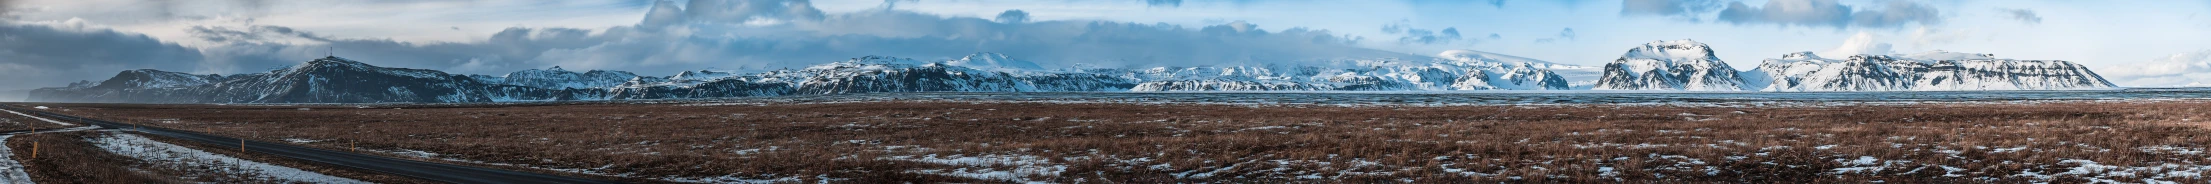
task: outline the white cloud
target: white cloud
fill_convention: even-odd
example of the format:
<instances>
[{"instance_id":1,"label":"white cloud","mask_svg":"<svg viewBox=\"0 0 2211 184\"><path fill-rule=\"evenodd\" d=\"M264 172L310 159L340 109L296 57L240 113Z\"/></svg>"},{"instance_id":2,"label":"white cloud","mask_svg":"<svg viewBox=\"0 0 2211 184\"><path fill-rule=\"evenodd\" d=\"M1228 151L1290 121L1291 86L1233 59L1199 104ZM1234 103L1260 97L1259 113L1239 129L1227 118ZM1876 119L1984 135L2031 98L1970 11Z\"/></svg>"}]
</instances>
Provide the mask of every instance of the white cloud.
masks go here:
<instances>
[{"instance_id":1,"label":"white cloud","mask_svg":"<svg viewBox=\"0 0 2211 184\"><path fill-rule=\"evenodd\" d=\"M2166 87L2189 86L2211 86L2211 49L2175 54L2162 58L2154 59L2150 62L2137 64L2116 66L2102 68L2095 70L2100 74L2105 76L2118 85L2134 87Z\"/></svg>"},{"instance_id":2,"label":"white cloud","mask_svg":"<svg viewBox=\"0 0 2211 184\"><path fill-rule=\"evenodd\" d=\"M1915 29L1910 35L1911 43L1912 48L1923 49L1933 47L1939 45L1944 45L1954 43L1973 35L1974 31L1966 30L1941 30L1924 27Z\"/></svg>"},{"instance_id":3,"label":"white cloud","mask_svg":"<svg viewBox=\"0 0 2211 184\"><path fill-rule=\"evenodd\" d=\"M309 52L317 56L326 48L337 47L340 56L386 66L435 69L464 73L493 74L517 69L556 66L574 69L607 69L628 70L650 75L706 68L743 69L769 69L800 66L869 55L930 58L955 57L978 52L998 52L1025 59L1057 64L1083 63L1100 66L1154 66L1241 62L1279 63L1331 58L1423 57L1356 47L1357 38L1347 38L1329 31L1300 28L1273 30L1245 21L1193 28L1174 25L1078 20L1012 22L973 17L949 17L887 9L829 14L810 9L805 1L751 1L740 3L697 3L674 7L673 1L660 1L634 25L593 29L512 27L477 42L414 42L375 38L346 38L270 25L194 27L193 39L216 43L203 49L213 63L235 67L221 72L257 72L258 66L296 64ZM1454 28L1433 36L1456 39Z\"/></svg>"},{"instance_id":4,"label":"white cloud","mask_svg":"<svg viewBox=\"0 0 2211 184\"><path fill-rule=\"evenodd\" d=\"M18 21L47 21L77 19L127 32L135 32L166 40L173 40L188 46L199 46L187 39L194 36L184 32L194 26L211 25L278 25L335 36L384 38L417 42L456 42L478 39L502 28L518 26L543 27L600 27L636 24L640 13L652 2L632 0L579 0L557 1L525 0L477 0L455 1L411 0L350 1L342 0L208 0L186 1L164 0L9 0L26 11L13 13L12 19Z\"/></svg>"},{"instance_id":5,"label":"white cloud","mask_svg":"<svg viewBox=\"0 0 2211 184\"><path fill-rule=\"evenodd\" d=\"M1817 53L1822 56L1839 58L1854 55L1868 54L1873 55L1882 55L1894 53L1891 44L1878 41L1877 35L1866 32L1860 32L1845 40L1842 44L1835 48Z\"/></svg>"}]
</instances>

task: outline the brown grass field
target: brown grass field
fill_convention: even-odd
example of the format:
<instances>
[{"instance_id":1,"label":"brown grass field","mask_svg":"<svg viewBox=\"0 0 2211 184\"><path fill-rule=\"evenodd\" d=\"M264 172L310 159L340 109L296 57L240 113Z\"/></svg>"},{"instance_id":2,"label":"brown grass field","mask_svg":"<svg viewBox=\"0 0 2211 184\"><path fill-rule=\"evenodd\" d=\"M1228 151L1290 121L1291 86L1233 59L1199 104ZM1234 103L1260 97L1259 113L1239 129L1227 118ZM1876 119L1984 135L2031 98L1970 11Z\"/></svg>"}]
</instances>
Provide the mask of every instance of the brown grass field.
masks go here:
<instances>
[{"instance_id":1,"label":"brown grass field","mask_svg":"<svg viewBox=\"0 0 2211 184\"><path fill-rule=\"evenodd\" d=\"M162 167L144 167L150 165L122 155L104 151L81 139L91 132L62 132L22 135L14 136L6 140L6 145L10 147L14 158L24 165L34 181L41 183L184 183L188 181L179 181L176 176L186 175L190 172ZM33 143L37 144L37 157L32 159ZM224 179L212 177L204 179Z\"/></svg>"},{"instance_id":2,"label":"brown grass field","mask_svg":"<svg viewBox=\"0 0 2211 184\"><path fill-rule=\"evenodd\" d=\"M2097 181L2206 183L2211 157L2203 152L2211 143L2211 101L2065 102L2026 104L1939 104L1766 107L1565 105L1543 106L1377 107L1007 103L889 102L803 104L322 105L286 106L210 105L48 104L60 113L332 149L368 152L432 161L518 168L555 168L539 172L624 178L628 182L668 182L756 180L859 183L952 182L1162 183L1167 182L1399 182L1422 183L1493 182L1812 182L1997 183L2042 182L2073 183Z\"/></svg>"}]
</instances>

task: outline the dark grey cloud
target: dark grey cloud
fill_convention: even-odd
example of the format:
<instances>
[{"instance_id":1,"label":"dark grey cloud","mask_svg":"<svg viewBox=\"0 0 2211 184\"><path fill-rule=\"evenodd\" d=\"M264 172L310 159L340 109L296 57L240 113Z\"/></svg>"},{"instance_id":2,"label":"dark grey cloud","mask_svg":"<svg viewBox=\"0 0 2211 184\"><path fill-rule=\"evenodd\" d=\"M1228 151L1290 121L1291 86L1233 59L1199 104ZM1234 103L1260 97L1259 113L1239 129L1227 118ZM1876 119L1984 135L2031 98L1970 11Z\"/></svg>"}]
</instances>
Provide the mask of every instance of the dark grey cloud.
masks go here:
<instances>
[{"instance_id":1,"label":"dark grey cloud","mask_svg":"<svg viewBox=\"0 0 2211 184\"><path fill-rule=\"evenodd\" d=\"M1114 67L1175 66L1254 62L1292 64L1320 59L1363 58L1418 58L1422 56L1355 47L1364 38L1311 28L1269 28L1242 20L1201 26L1080 20L1044 21L1005 21L1026 16L1007 16L1003 18L949 17L891 9L825 14L804 0L779 1L765 0L736 2L706 1L656 1L637 25L600 28L515 27L502 30L483 40L460 42L409 42L383 38L354 38L336 37L275 25L196 26L185 30L189 37L209 43L192 49L136 34L87 27L0 23L0 53L0 89L58 86L76 80L101 80L127 68L227 74L262 72L320 57L333 48L339 56L383 66L432 69L468 74L499 74L523 69L556 66L574 69L613 69L656 75L709 68L753 70L799 67L869 55L943 59L981 52L996 52L1051 65L1084 65ZM1436 40L1457 40L1461 33L1453 27L1439 31L1415 29Z\"/></svg>"},{"instance_id":2,"label":"dark grey cloud","mask_svg":"<svg viewBox=\"0 0 2211 184\"><path fill-rule=\"evenodd\" d=\"M1179 7L1183 0L1144 0L1148 5L1154 7Z\"/></svg>"},{"instance_id":3,"label":"dark grey cloud","mask_svg":"<svg viewBox=\"0 0 2211 184\"><path fill-rule=\"evenodd\" d=\"M2022 22L2032 24L2039 24L2043 19L2035 12L2031 10L2025 9L1997 9L2004 13L2009 18L2022 21Z\"/></svg>"},{"instance_id":4,"label":"dark grey cloud","mask_svg":"<svg viewBox=\"0 0 2211 184\"><path fill-rule=\"evenodd\" d=\"M13 0L0 0L0 18L9 18L9 17L14 9L16 2Z\"/></svg>"},{"instance_id":5,"label":"dark grey cloud","mask_svg":"<svg viewBox=\"0 0 2211 184\"><path fill-rule=\"evenodd\" d=\"M1770 24L1815 27L1832 27L1836 28L1859 27L1881 28L1898 27L1911 23L1930 24L1941 24L1941 18L1938 10L1921 4L1899 1L1891 1L1880 9L1855 9L1851 6L1840 4L1834 0L1772 0L1761 6L1755 7L1739 2L1733 2L1720 12L1716 20L1740 25L1745 24Z\"/></svg>"},{"instance_id":6,"label":"dark grey cloud","mask_svg":"<svg viewBox=\"0 0 2211 184\"><path fill-rule=\"evenodd\" d=\"M1714 0L1622 0L1623 9L1620 13L1624 16L1639 16L1643 15L1658 16L1679 16L1694 17L1721 8L1720 1Z\"/></svg>"},{"instance_id":7,"label":"dark grey cloud","mask_svg":"<svg viewBox=\"0 0 2211 184\"><path fill-rule=\"evenodd\" d=\"M705 1L690 1L688 5L684 6L684 17L701 21L746 20L757 18L797 20L818 20L824 17L824 13L817 9L812 7L812 3L808 0L758 0L736 1L719 1L707 0Z\"/></svg>"},{"instance_id":8,"label":"dark grey cloud","mask_svg":"<svg viewBox=\"0 0 2211 184\"><path fill-rule=\"evenodd\" d=\"M726 69L767 69L796 67L869 55L879 55L928 59L956 57L979 52L997 52L1050 65L1082 63L1095 66L1177 66L1240 62L1283 63L1335 58L1415 58L1420 56L1361 48L1351 45L1363 39L1322 30L1299 28L1273 30L1245 21L1195 27L1155 23L1136 23L1101 21L1047 21L1019 23L1004 20L1026 16L1005 16L996 20L970 17L947 17L897 10L871 10L840 14L821 14L803 1L762 2L674 5L672 1L659 1L638 25L595 29L555 28L508 28L481 42L449 43L414 43L372 38L335 38L274 26L196 28L190 32L200 39L221 42L221 46L205 48L208 58L249 71L259 70L251 66L294 64L320 54L326 48L337 48L339 56L385 66L436 69L465 73L494 74L529 68L560 66L573 69L616 69L656 75L714 67ZM1459 35L1454 27L1441 32L1429 32L1430 37L1447 38Z\"/></svg>"},{"instance_id":9,"label":"dark grey cloud","mask_svg":"<svg viewBox=\"0 0 2211 184\"><path fill-rule=\"evenodd\" d=\"M55 20L77 18L109 25L127 24L164 23L180 20L204 20L220 18L253 17L270 13L273 5L285 1L255 0L208 0L188 1L166 0L98 0L99 8L62 16L46 15L42 18ZM22 7L21 3L10 0L0 1L0 6ZM1 12L16 8L0 8Z\"/></svg>"},{"instance_id":10,"label":"dark grey cloud","mask_svg":"<svg viewBox=\"0 0 2211 184\"><path fill-rule=\"evenodd\" d=\"M1029 18L1029 14L1023 11L1017 9L1015 10L1008 10L1003 12L996 16L995 20L999 22L1006 23L1023 23L1027 22Z\"/></svg>"},{"instance_id":11,"label":"dark grey cloud","mask_svg":"<svg viewBox=\"0 0 2211 184\"><path fill-rule=\"evenodd\" d=\"M1574 29L1570 28L1564 28L1557 36L1560 38L1570 40L1577 39L1577 33L1575 33Z\"/></svg>"},{"instance_id":12,"label":"dark grey cloud","mask_svg":"<svg viewBox=\"0 0 2211 184\"><path fill-rule=\"evenodd\" d=\"M905 3L916 3L920 1L918 0L883 0L883 4L884 8L889 9L894 9L896 8L898 4Z\"/></svg>"},{"instance_id":13,"label":"dark grey cloud","mask_svg":"<svg viewBox=\"0 0 2211 184\"><path fill-rule=\"evenodd\" d=\"M120 32L101 28L93 28L78 24L25 24L0 21L0 41L0 60L0 83L0 89L20 89L64 84L77 80L106 78L121 70L154 68L187 69L198 67L202 57L196 50L159 40L140 34Z\"/></svg>"}]
</instances>

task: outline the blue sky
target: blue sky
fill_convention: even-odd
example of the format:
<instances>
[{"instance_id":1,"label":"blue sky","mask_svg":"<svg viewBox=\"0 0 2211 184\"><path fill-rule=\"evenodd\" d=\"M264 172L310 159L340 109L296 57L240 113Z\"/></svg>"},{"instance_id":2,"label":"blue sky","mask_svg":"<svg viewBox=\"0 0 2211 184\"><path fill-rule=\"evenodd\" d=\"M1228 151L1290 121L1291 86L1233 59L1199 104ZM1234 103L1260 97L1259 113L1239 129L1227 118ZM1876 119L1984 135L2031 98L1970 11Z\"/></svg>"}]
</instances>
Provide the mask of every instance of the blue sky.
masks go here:
<instances>
[{"instance_id":1,"label":"blue sky","mask_svg":"<svg viewBox=\"0 0 2211 184\"><path fill-rule=\"evenodd\" d=\"M497 74L530 68L611 69L656 76L697 69L760 70L799 66L868 55L938 59L978 52L998 52L1055 66L1127 67L1220 64L1291 63L1304 58L1373 57L1420 57L1451 49L1472 49L1578 65L1602 65L1631 47L1657 40L1692 39L1712 45L1722 59L1743 70L1788 52L1813 51L1826 55L1911 53L1938 50L1994 54L2002 58L2071 60L2090 66L2122 86L2211 85L2211 43L2211 0L2104 1L1710 0L1477 0L1455 1L1393 0L1326 1L1320 0L861 0L664 1L628 0L298 1L242 0L180 1L136 0L0 0L0 5L0 65L2 90L54 86L77 80L100 80L120 70L145 68L219 74L259 72L304 61L336 46L339 55L385 66L434 69L467 74ZM1010 9L1022 12L1018 22L1004 17Z\"/></svg>"}]
</instances>

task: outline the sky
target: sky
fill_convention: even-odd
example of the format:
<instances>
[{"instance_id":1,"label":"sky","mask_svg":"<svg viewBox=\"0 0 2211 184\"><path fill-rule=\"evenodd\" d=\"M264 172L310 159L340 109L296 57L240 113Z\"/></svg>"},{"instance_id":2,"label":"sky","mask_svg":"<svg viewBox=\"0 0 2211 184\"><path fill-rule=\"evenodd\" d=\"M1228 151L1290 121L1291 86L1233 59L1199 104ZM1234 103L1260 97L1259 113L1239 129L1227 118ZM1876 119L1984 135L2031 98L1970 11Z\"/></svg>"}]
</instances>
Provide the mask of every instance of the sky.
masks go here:
<instances>
[{"instance_id":1,"label":"sky","mask_svg":"<svg viewBox=\"0 0 2211 184\"><path fill-rule=\"evenodd\" d=\"M1904 54L1939 50L1991 54L2001 58L2071 61L2086 65L2123 87L2211 86L2211 26L2211 0L2079 1L2003 0L1918 1L1906 0L1036 0L763 0L741 1L675 0L354 0L0 0L0 80L0 90L61 86L74 81L104 79L126 69L150 69L209 74L257 73L285 67L330 54L382 66L441 70L454 73L496 75L530 68L603 69L659 76L700 69L752 71L792 68L871 55L945 60L979 52L996 52L1054 67L1123 67L1288 64L1324 59L1365 58L1419 58L1454 49L1480 50L1567 64L1598 66L1618 58L1627 49L1658 40L1692 39L1710 45L1721 59L1743 71L1790 52L1812 51L1834 59L1855 54Z\"/></svg>"}]
</instances>

